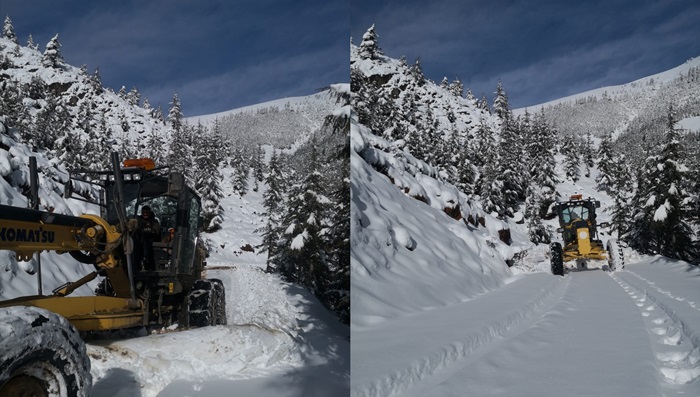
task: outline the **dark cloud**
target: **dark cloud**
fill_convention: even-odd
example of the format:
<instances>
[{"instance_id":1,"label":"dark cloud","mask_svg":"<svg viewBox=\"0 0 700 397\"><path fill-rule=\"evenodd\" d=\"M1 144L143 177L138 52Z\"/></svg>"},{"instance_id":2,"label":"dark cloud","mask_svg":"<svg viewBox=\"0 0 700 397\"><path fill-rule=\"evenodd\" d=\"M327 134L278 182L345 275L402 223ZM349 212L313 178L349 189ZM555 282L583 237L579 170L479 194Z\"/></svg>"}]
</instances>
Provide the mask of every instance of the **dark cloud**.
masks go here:
<instances>
[{"instance_id":1,"label":"dark cloud","mask_svg":"<svg viewBox=\"0 0 700 397\"><path fill-rule=\"evenodd\" d=\"M682 0L670 2L645 0L622 0L566 2L552 0L520 1L497 0L488 2L445 0L427 2L414 0L395 1L351 0L351 34L357 44L368 27L375 23L379 38L379 44L387 55L397 58L404 54L409 62L420 56L426 76L436 81L458 77L478 96L484 94L491 101L498 79L502 80L513 107L524 107L602 86L621 84L678 66L689 58L700 55L700 23L700 4L695 0Z\"/></svg>"},{"instance_id":2,"label":"dark cloud","mask_svg":"<svg viewBox=\"0 0 700 397\"><path fill-rule=\"evenodd\" d=\"M0 0L0 16L9 15L23 43L30 33L41 48L58 32L64 58L74 66L87 65L89 72L99 67L104 84L116 90L123 85L128 89L135 87L155 106L161 104L166 110L174 92L178 92L186 116L213 113L289 95L308 95L319 87L349 80L347 38L349 26L348 4L341 1L312 0L304 2L284 0L225 0L83 1L61 0L48 2L36 0ZM286 70L291 65L297 68L292 71Z\"/></svg>"}]
</instances>

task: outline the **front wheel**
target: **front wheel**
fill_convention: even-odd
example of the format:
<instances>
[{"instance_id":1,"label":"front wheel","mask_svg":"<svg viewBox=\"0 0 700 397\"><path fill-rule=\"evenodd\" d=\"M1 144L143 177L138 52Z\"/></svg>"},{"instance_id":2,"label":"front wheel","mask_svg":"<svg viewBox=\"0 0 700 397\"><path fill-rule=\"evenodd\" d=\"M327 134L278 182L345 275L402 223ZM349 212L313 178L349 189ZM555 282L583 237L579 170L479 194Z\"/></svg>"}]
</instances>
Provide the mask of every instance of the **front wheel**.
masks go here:
<instances>
[{"instance_id":1,"label":"front wheel","mask_svg":"<svg viewBox=\"0 0 700 397\"><path fill-rule=\"evenodd\" d=\"M564 276L563 254L563 250L561 244L557 242L550 244L551 259L551 268L552 274Z\"/></svg>"},{"instance_id":2,"label":"front wheel","mask_svg":"<svg viewBox=\"0 0 700 397\"><path fill-rule=\"evenodd\" d=\"M0 309L0 396L9 397L31 396L48 397L89 397L92 382L90 371L90 361L86 353L85 344L74 327L64 318L50 311L33 307L10 307Z\"/></svg>"}]
</instances>

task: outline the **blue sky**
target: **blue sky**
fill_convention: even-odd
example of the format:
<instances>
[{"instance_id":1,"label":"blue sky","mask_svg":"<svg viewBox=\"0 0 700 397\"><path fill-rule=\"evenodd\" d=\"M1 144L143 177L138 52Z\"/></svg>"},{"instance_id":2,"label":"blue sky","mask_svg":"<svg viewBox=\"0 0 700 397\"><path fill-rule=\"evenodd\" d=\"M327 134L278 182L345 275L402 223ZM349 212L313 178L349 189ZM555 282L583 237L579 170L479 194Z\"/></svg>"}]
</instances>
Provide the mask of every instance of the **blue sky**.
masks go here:
<instances>
[{"instance_id":1,"label":"blue sky","mask_svg":"<svg viewBox=\"0 0 700 397\"><path fill-rule=\"evenodd\" d=\"M386 55L395 58L405 55L410 64L420 56L425 75L438 83L444 76L451 80L457 77L479 98L484 93L491 104L498 79L502 81L512 108L531 106L554 99L600 87L625 83L678 66L690 58L700 56L700 0L600 0L563 1L555 0L508 1L504 0L477 1L469 0L351 0L350 5L351 35L356 46L369 26L376 24L380 47Z\"/></svg>"},{"instance_id":2,"label":"blue sky","mask_svg":"<svg viewBox=\"0 0 700 397\"><path fill-rule=\"evenodd\" d=\"M30 33L42 52L47 42L58 32L63 57L70 64L76 66L86 65L91 73L99 66L103 84L117 90L123 85L128 89L136 86L155 108L159 103L166 113L175 91L180 98L185 116L208 114L289 96L309 95L330 84L349 81L349 2L340 0L309 0L303 1L281 0L148 0L0 0L0 17L9 16L21 43L25 46Z\"/></svg>"}]
</instances>

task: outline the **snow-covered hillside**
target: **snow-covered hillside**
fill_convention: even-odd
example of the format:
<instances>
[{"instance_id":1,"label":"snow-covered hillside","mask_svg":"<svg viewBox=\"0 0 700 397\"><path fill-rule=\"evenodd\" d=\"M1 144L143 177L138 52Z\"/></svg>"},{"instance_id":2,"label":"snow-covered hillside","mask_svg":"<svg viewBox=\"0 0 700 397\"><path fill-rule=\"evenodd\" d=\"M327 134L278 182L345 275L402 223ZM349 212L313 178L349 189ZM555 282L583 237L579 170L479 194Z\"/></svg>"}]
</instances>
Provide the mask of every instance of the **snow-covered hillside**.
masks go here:
<instances>
[{"instance_id":1,"label":"snow-covered hillside","mask_svg":"<svg viewBox=\"0 0 700 397\"><path fill-rule=\"evenodd\" d=\"M70 143L83 148L98 133L105 144L95 150L102 154L128 146L134 155L141 155L147 151L145 144L148 139L167 143L167 133L161 110L151 108L146 98L142 99L137 89L116 93L102 86L98 71L89 74L86 70L60 62L52 66L46 64L42 53L37 49L17 45L4 37L0 37L0 56L3 66L0 75L1 114L9 125L18 129L23 138L34 135L34 146L57 151L57 156L63 157L65 148ZM41 136L46 136L44 145L41 141Z\"/></svg>"},{"instance_id":2,"label":"snow-covered hillside","mask_svg":"<svg viewBox=\"0 0 700 397\"><path fill-rule=\"evenodd\" d=\"M242 150L249 153L260 145L270 145L280 149L288 149L306 139L312 131L317 131L321 126L326 116L330 114L335 107L335 100L332 93L332 89L327 89L315 94L299 97L285 98L214 114L186 118L187 122L193 125L200 123L207 127L220 129L221 133Z\"/></svg>"},{"instance_id":3,"label":"snow-covered hillside","mask_svg":"<svg viewBox=\"0 0 700 397\"><path fill-rule=\"evenodd\" d=\"M660 136L664 129L669 107L672 106L677 119L700 116L700 99L697 94L700 89L700 57L696 57L675 68L625 84L617 86L604 87L534 106L530 109L543 109L548 120L565 136L581 136L589 132L600 137L612 133L615 137L620 136L620 147L627 150L629 156L641 151L640 143L642 134L655 144L660 141ZM518 115L524 113L525 109L518 109L513 112Z\"/></svg>"}]
</instances>

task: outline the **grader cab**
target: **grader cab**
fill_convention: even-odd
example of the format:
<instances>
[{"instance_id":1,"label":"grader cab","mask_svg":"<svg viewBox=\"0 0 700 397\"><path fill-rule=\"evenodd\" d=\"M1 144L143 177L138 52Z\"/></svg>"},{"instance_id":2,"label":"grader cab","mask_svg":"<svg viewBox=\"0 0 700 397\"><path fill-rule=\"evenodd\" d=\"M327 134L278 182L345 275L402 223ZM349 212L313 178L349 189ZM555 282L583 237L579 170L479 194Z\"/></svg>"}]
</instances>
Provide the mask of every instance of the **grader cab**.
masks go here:
<instances>
[{"instance_id":1,"label":"grader cab","mask_svg":"<svg viewBox=\"0 0 700 397\"><path fill-rule=\"evenodd\" d=\"M564 275L564 263L570 261L576 261L578 268L586 267L589 260L608 260L608 269L612 271L624 267L621 249L615 239L609 239L606 247L598 237L598 227L608 227L607 223L597 223L596 214L596 209L600 207L600 202L589 198L584 199L581 195L572 195L569 201L556 203L553 208L558 217L560 227L556 230L562 234L563 245L559 242L555 242L550 245L551 255L551 267L553 275Z\"/></svg>"}]
</instances>

